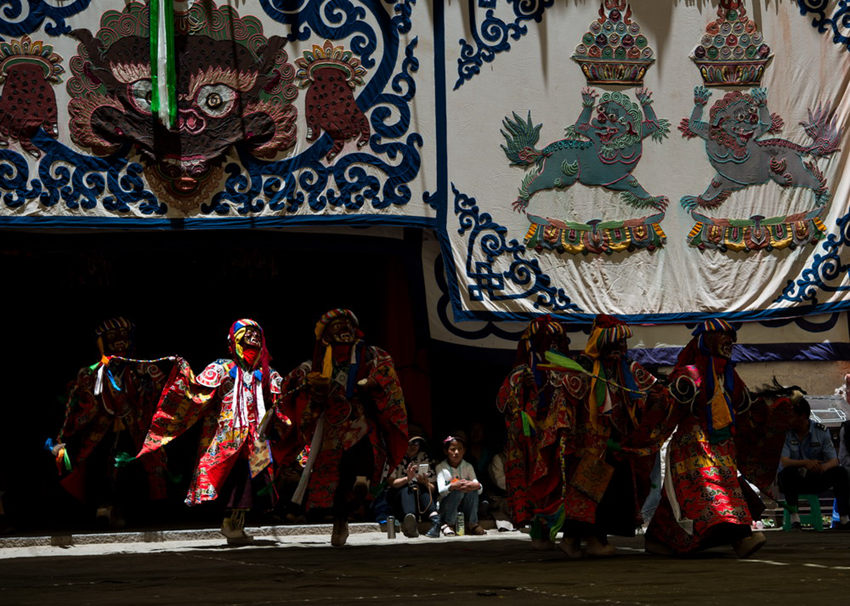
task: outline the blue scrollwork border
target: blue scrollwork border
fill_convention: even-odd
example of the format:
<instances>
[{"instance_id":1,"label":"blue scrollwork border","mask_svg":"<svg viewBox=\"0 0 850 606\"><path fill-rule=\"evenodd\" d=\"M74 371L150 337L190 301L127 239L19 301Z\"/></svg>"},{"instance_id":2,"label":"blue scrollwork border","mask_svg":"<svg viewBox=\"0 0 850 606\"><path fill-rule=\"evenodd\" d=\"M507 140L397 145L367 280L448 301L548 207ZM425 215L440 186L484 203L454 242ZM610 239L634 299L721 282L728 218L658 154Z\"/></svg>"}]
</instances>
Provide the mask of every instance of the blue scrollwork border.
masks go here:
<instances>
[{"instance_id":1,"label":"blue scrollwork border","mask_svg":"<svg viewBox=\"0 0 850 606\"><path fill-rule=\"evenodd\" d=\"M465 258L465 277L472 281L466 285L471 300L498 302L527 299L533 299L535 308L555 313L562 312L581 312L580 308L569 298L563 289L552 286L552 279L543 272L537 259L525 259L526 247L515 239L507 240L507 228L496 223L489 214L480 212L475 199L460 192L452 182L451 188L454 194L454 211L459 223L458 234L467 238L467 248ZM497 262L504 265L507 260L508 270L496 269ZM509 286L515 288L517 292L510 292Z\"/></svg>"},{"instance_id":2,"label":"blue scrollwork border","mask_svg":"<svg viewBox=\"0 0 850 606\"><path fill-rule=\"evenodd\" d=\"M777 298L776 302L786 301L797 303L809 301L814 305L818 305L818 292L850 292L850 286L843 285L831 286L827 282L838 280L845 276L850 268L850 264L841 262L841 253L850 243L850 213L838 219L835 223L839 229L838 234L830 234L821 245L822 253L817 253L813 255L811 266L803 271L800 278L796 280L789 280L781 296Z\"/></svg>"},{"instance_id":3,"label":"blue scrollwork border","mask_svg":"<svg viewBox=\"0 0 850 606\"><path fill-rule=\"evenodd\" d=\"M844 46L850 52L850 36L844 35L850 32L850 0L838 0L831 15L827 16L827 11L831 2L830 0L796 0L802 16L815 15L812 19L811 23L819 32L824 33L831 29L833 42Z\"/></svg>"},{"instance_id":4,"label":"blue scrollwork border","mask_svg":"<svg viewBox=\"0 0 850 606\"><path fill-rule=\"evenodd\" d=\"M31 141L44 153L37 167L37 176L31 177L28 164L20 153L0 149L0 191L6 191L2 198L3 206L17 212L30 202L36 202L46 209L53 208L60 204L73 213L95 209L99 205L108 211L120 214L130 212L134 206L144 216L165 215L166 206L158 202L156 196L144 187L141 164L126 160L127 149L121 150L112 156L100 158L77 153L47 135L42 131L38 131Z\"/></svg>"},{"instance_id":5,"label":"blue scrollwork border","mask_svg":"<svg viewBox=\"0 0 850 606\"><path fill-rule=\"evenodd\" d=\"M21 0L1 0L0 5L0 36L20 36L31 34L41 28L45 21L44 29L48 34L57 36L68 33L72 28L67 24L66 19L74 16L88 8L91 0L75 0L67 4L61 2L56 5L50 3L45 0L29 0L25 3Z\"/></svg>"},{"instance_id":6,"label":"blue scrollwork border","mask_svg":"<svg viewBox=\"0 0 850 606\"><path fill-rule=\"evenodd\" d=\"M473 329L467 329L459 324L452 321L449 315L452 304L445 273L445 265L442 255L437 255L434 264L434 277L440 292L440 296L436 304L437 315L442 326L451 334L466 340L480 340L492 335L509 340L517 340L521 334L523 329L515 330L507 330L501 321L485 320L484 325Z\"/></svg>"},{"instance_id":7,"label":"blue scrollwork border","mask_svg":"<svg viewBox=\"0 0 850 606\"><path fill-rule=\"evenodd\" d=\"M492 8L487 9L479 31L476 20L475 0L468 0L469 28L472 33L472 43L461 38L458 62L458 78L454 85L454 91L478 74L484 64L492 62L498 53L509 51L511 47L509 39L518 40L528 32L528 28L522 22L533 20L540 23L545 10L553 5L554 0L507 0L512 4L515 17L514 23L508 23L496 17ZM483 4L479 2L483 6L491 6L494 2Z\"/></svg>"}]
</instances>

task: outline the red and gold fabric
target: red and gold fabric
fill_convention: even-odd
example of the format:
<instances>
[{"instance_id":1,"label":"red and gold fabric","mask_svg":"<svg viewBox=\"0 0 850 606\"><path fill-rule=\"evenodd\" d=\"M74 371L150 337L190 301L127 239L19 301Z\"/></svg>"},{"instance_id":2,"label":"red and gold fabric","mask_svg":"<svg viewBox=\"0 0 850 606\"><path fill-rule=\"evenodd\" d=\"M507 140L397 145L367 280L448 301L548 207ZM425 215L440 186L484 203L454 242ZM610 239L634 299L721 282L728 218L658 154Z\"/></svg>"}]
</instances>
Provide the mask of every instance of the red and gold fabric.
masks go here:
<instances>
[{"instance_id":1,"label":"red and gold fabric","mask_svg":"<svg viewBox=\"0 0 850 606\"><path fill-rule=\"evenodd\" d=\"M135 448L141 448L159 396L174 362L170 359L146 361L114 357L104 357L100 363L79 370L76 380L69 385L64 421L56 442L67 443L73 471L61 482L69 487L84 485L83 476L91 454L105 439L117 444L116 435L126 432ZM166 497L166 457L163 451L142 461L148 480L149 498L161 499ZM104 464L111 469L111 460ZM109 456L117 454L110 451Z\"/></svg>"},{"instance_id":2,"label":"red and gold fabric","mask_svg":"<svg viewBox=\"0 0 850 606\"><path fill-rule=\"evenodd\" d=\"M242 369L232 360L218 360L209 365L196 377L185 360L178 358L178 363L164 390L143 446L137 457L144 460L148 454L157 451L198 422L202 422L197 464L185 501L189 506L216 499L225 480L241 455L251 460L261 458L258 449L267 447L258 432L260 421L263 386L262 371L250 371ZM274 405L280 395L281 375L270 369L269 389L272 401L264 405L270 409L274 408L278 429L285 435L288 419Z\"/></svg>"},{"instance_id":3,"label":"red and gold fabric","mask_svg":"<svg viewBox=\"0 0 850 606\"><path fill-rule=\"evenodd\" d=\"M683 350L670 376L672 383L685 376L694 382L696 394L692 402L683 403L678 410L678 427L669 444L669 477L666 481L672 488L676 503L672 503L665 490L647 532L647 538L669 546L676 554L686 554L721 543L730 523L745 534L753 520L738 478L739 466L737 444L756 438L759 429L754 427L749 393L730 360L710 355L704 344L702 336L709 331L733 331L725 322L721 327L711 325L697 328L694 339ZM747 445L749 468L756 469L772 458L774 474L780 451L756 453ZM760 405L757 409L760 414L768 412Z\"/></svg>"},{"instance_id":4,"label":"red and gold fabric","mask_svg":"<svg viewBox=\"0 0 850 606\"><path fill-rule=\"evenodd\" d=\"M694 417L682 419L670 445L670 466L667 472L671 477L681 518L693 521L692 533L686 532L683 526L677 521L667 495L663 493L661 502L654 515L646 536L669 546L676 554L685 554L713 545L711 529L722 524L749 526L753 521L739 482L734 439L727 439L717 443L710 443L705 427L705 421Z\"/></svg>"},{"instance_id":5,"label":"red and gold fabric","mask_svg":"<svg viewBox=\"0 0 850 606\"><path fill-rule=\"evenodd\" d=\"M324 403L314 401L307 386L307 376L313 371L313 362L307 361L286 375L280 388L284 395L279 409L296 424L299 445L312 444L319 417L324 417L321 442L318 452L311 452L314 462L309 478L307 496L303 506L308 509L332 507L335 493L339 480L339 464L346 450L365 438L369 440L372 450L374 464L371 485L376 488L384 478L384 470L393 468L402 460L408 445L407 416L402 390L391 358L388 353L377 347L363 345L361 341L353 347L352 362L332 362L330 390Z\"/></svg>"},{"instance_id":6,"label":"red and gold fabric","mask_svg":"<svg viewBox=\"0 0 850 606\"><path fill-rule=\"evenodd\" d=\"M675 406L666 388L650 373L637 362L627 362L610 369L606 375L606 393L604 399L591 397L590 389L577 411L574 429L567 438L564 464L566 481L564 503L565 516L568 521L599 526L610 534L633 534L635 528L640 522L640 508L649 493L650 485L649 477L654 463L654 457L675 427L674 410ZM591 495L604 493L612 480L621 484L617 491L623 497L617 507L627 519L603 519L598 518L599 500ZM600 477L594 484L580 474L583 468L599 470ZM603 463L614 469L602 474ZM603 413L599 408L604 401L607 411ZM591 409L597 406L596 415Z\"/></svg>"},{"instance_id":7,"label":"red and gold fabric","mask_svg":"<svg viewBox=\"0 0 850 606\"><path fill-rule=\"evenodd\" d=\"M507 435L505 450L506 493L514 525L520 526L539 519L550 529L563 510L564 495L563 466L566 434L574 430L576 412L587 388L587 381L581 374L563 370L541 370L541 381L538 387L534 372L526 363L515 367L502 384L497 397L497 407L505 416Z\"/></svg>"}]
</instances>

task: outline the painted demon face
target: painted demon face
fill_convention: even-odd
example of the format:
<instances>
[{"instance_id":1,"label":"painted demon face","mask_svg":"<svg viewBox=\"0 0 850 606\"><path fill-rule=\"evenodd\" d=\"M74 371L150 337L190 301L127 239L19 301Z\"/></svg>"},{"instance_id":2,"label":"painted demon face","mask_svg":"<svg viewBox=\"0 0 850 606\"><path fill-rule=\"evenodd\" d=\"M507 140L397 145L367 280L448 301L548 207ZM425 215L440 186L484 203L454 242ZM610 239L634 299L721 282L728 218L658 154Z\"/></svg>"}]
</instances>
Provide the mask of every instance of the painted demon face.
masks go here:
<instances>
[{"instance_id":1,"label":"painted demon face","mask_svg":"<svg viewBox=\"0 0 850 606\"><path fill-rule=\"evenodd\" d=\"M72 34L80 40L82 67L76 70L82 86L76 86L77 96L69 105L72 139L79 145L92 148L96 153L111 153L130 143L142 158L150 185L172 201L197 198L232 146L240 143L257 156L272 156L295 142L295 109L291 104L291 95L284 104L280 87L288 87L287 94L294 93L294 70L287 64L283 38L273 37L265 44L250 47L232 39L220 39L188 28L187 20L178 20L175 41L177 111L174 128L165 128L153 114L149 39L147 35L116 35L105 27L94 36L86 30L75 30ZM102 39L113 40L107 47Z\"/></svg>"},{"instance_id":2,"label":"painted demon face","mask_svg":"<svg viewBox=\"0 0 850 606\"><path fill-rule=\"evenodd\" d=\"M591 120L591 124L595 130L599 139L603 144L607 144L628 135L636 135L635 129L631 123L627 111L620 104L610 101L599 103L595 117Z\"/></svg>"},{"instance_id":3,"label":"painted demon face","mask_svg":"<svg viewBox=\"0 0 850 606\"><path fill-rule=\"evenodd\" d=\"M717 120L716 127L722 130L727 136L733 138L741 147L745 146L754 135L759 123L758 106L748 98L744 97L725 108Z\"/></svg>"},{"instance_id":4,"label":"painted demon face","mask_svg":"<svg viewBox=\"0 0 850 606\"><path fill-rule=\"evenodd\" d=\"M262 349L262 335L259 329L249 325L237 338L238 343L236 349L237 355L249 368L253 368L257 365Z\"/></svg>"},{"instance_id":5,"label":"painted demon face","mask_svg":"<svg viewBox=\"0 0 850 606\"><path fill-rule=\"evenodd\" d=\"M544 355L546 351L553 351L557 353L565 354L569 353L570 338L562 332L554 330L547 331L540 344L538 352Z\"/></svg>"}]
</instances>

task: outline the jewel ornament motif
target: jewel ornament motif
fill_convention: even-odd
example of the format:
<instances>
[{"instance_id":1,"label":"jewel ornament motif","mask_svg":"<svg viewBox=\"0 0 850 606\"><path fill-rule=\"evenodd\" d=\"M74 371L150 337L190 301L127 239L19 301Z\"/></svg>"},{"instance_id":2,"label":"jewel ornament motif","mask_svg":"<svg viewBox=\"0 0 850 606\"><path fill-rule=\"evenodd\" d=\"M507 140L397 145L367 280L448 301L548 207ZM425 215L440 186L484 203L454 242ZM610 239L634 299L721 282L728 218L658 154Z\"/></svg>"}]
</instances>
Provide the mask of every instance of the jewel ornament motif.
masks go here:
<instances>
[{"instance_id":1,"label":"jewel ornament motif","mask_svg":"<svg viewBox=\"0 0 850 606\"><path fill-rule=\"evenodd\" d=\"M27 34L19 38L0 43L0 84L3 88L0 98L0 148L8 146L11 140L19 143L22 149L35 158L41 157L42 152L32 140L40 127L48 137L58 138L57 106L55 94L52 85L62 82L61 74L65 71L61 65L62 57L55 53L53 46L40 41L33 41Z\"/></svg>"},{"instance_id":2,"label":"jewel ornament motif","mask_svg":"<svg viewBox=\"0 0 850 606\"><path fill-rule=\"evenodd\" d=\"M588 84L614 84L632 86L641 84L648 68L654 63L653 51L648 45L647 39L641 32L640 25L631 19L631 7L625 0L604 0L599 10L600 18L592 22L571 58L580 65Z\"/></svg>"},{"instance_id":3,"label":"jewel ornament motif","mask_svg":"<svg viewBox=\"0 0 850 606\"><path fill-rule=\"evenodd\" d=\"M759 86L765 71L773 57L754 21L748 18L742 0L721 0L717 11L718 19L709 23L691 57L698 68L706 86L740 86L744 87Z\"/></svg>"}]
</instances>

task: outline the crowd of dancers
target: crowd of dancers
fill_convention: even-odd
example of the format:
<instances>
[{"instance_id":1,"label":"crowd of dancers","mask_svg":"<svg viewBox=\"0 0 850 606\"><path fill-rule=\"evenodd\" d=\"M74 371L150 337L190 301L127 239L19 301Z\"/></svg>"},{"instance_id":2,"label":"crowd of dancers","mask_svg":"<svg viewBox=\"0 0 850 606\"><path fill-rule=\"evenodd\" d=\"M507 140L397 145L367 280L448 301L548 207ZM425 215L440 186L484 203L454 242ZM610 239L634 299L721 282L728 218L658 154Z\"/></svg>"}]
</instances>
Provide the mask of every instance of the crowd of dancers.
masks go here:
<instances>
[{"instance_id":1,"label":"crowd of dancers","mask_svg":"<svg viewBox=\"0 0 850 606\"><path fill-rule=\"evenodd\" d=\"M747 558L765 543L764 533L752 531L753 515L764 508L753 485L765 491L774 480L793 402L803 396L798 390L779 390L768 397L752 398L730 359L737 331L727 322L715 318L699 324L670 374L662 381L626 356L630 327L614 317L600 314L595 321L583 351L572 357L563 325L548 316L532 321L520 339L515 366L500 389L498 401L507 423L506 469L509 501L517 524L530 524L533 543L540 548L557 546L571 558L612 556L616 551L606 538L611 535L633 536L642 523L641 506L649 495L651 470L663 445L667 443L661 500L645 532L645 549L653 554L684 555L711 547L729 544L737 556Z\"/></svg>"},{"instance_id":2,"label":"crowd of dancers","mask_svg":"<svg viewBox=\"0 0 850 606\"><path fill-rule=\"evenodd\" d=\"M650 492L652 470L665 443L661 500L645 532L645 549L653 554L682 555L726 544L740 557L749 557L765 543L765 536L751 527L763 508L756 489L766 491L775 478L794 404L803 397L801 391L780 389L753 397L737 373L731 358L736 330L718 318L699 323L668 376L658 377L627 357L630 327L614 316L597 315L584 349L574 353L563 324L548 315L533 320L519 339L515 364L498 391L497 404L506 421L505 488L513 525L528 528L535 548L560 548L569 558L613 556L609 535L633 536L643 522L640 509ZM221 531L231 545L250 543L244 517L260 498L275 499L283 462L297 462L290 499L307 510L330 511L333 521L331 544L346 544L349 514L366 503L411 449L403 393L389 353L366 343L353 311L334 308L316 323L313 356L285 376L272 369L263 329L249 318L234 322L226 339L230 357L212 362L197 375L180 356L145 361L133 358L133 324L119 317L102 323L97 332L102 361L81 370L70 391L63 428L48 444L69 491L103 493L101 515L114 516L112 497L133 472L146 475L149 499L163 497L166 473L165 445L200 424L199 445L185 504L192 506L216 500L224 509ZM429 510L435 537L453 523Z\"/></svg>"}]
</instances>

